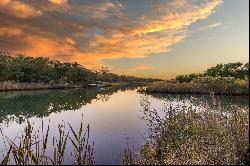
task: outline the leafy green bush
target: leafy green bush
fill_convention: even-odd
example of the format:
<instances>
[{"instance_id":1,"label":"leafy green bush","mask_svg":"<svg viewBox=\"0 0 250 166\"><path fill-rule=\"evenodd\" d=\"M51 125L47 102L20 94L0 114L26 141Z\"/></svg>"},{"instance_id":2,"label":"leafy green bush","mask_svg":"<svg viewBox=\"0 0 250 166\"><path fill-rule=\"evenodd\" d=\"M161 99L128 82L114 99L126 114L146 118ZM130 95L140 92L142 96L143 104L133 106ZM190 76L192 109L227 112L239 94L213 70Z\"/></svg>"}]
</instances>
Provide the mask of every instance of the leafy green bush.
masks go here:
<instances>
[{"instance_id":1,"label":"leafy green bush","mask_svg":"<svg viewBox=\"0 0 250 166\"><path fill-rule=\"evenodd\" d=\"M176 81L181 83L186 82L190 82L195 79L199 78L203 75L196 73L192 73L194 74L186 75L180 75L176 76Z\"/></svg>"},{"instance_id":2,"label":"leafy green bush","mask_svg":"<svg viewBox=\"0 0 250 166\"><path fill-rule=\"evenodd\" d=\"M204 76L219 77L232 77L238 79L244 79L249 78L249 63L244 64L240 62L236 62L238 63L219 64L217 66L210 68L206 71L204 72Z\"/></svg>"},{"instance_id":3,"label":"leafy green bush","mask_svg":"<svg viewBox=\"0 0 250 166\"><path fill-rule=\"evenodd\" d=\"M240 62L236 62L238 63L219 64L214 67L212 67L208 69L203 73L195 73L187 75L179 75L175 77L176 81L181 83L186 82L188 83L195 79L197 79L201 77L232 77L236 79L248 79L249 77L249 63L244 64Z\"/></svg>"}]
</instances>

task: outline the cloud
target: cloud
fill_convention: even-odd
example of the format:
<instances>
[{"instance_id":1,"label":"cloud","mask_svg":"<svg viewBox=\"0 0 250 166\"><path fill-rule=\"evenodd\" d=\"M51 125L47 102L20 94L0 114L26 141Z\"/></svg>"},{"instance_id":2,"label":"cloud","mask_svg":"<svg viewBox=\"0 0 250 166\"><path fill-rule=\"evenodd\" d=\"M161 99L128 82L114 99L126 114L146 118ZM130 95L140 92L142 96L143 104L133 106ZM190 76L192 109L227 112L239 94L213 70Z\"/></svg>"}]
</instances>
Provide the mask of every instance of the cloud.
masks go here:
<instances>
[{"instance_id":1,"label":"cloud","mask_svg":"<svg viewBox=\"0 0 250 166\"><path fill-rule=\"evenodd\" d=\"M197 40L204 41L213 40L217 38L215 37L208 37L206 38L200 38Z\"/></svg>"},{"instance_id":2,"label":"cloud","mask_svg":"<svg viewBox=\"0 0 250 166\"><path fill-rule=\"evenodd\" d=\"M188 26L197 21L203 19L207 18L222 1L213 1L199 5L195 5L194 3L189 3L189 1L179 0L181 1L173 1L170 3L165 2L157 5L153 6L152 10L147 13L134 23L130 21L124 27L113 32L111 36L104 36L96 35L93 43L93 50L101 55L110 54L105 57L112 58L119 58L123 57L130 58L142 58L152 53L158 53L170 51L168 47L183 40L186 36Z\"/></svg>"},{"instance_id":3,"label":"cloud","mask_svg":"<svg viewBox=\"0 0 250 166\"><path fill-rule=\"evenodd\" d=\"M206 18L212 14L218 6L222 4L222 0L189 0L167 1L155 1L151 4L150 9L139 17L129 17L126 9L132 4L124 4L123 1L111 1L107 0L103 1L84 1L49 0L39 1L28 1L0 0L0 21L0 49L7 49L14 52L22 52L32 56L44 56L57 59L63 61L76 61L89 67L101 66L104 59L135 58L143 58L152 54L170 51L169 47L174 44L183 41L187 35L188 27L193 23ZM208 28L219 26L220 23L208 25ZM146 66L141 65L137 69L146 70Z\"/></svg>"},{"instance_id":4,"label":"cloud","mask_svg":"<svg viewBox=\"0 0 250 166\"><path fill-rule=\"evenodd\" d=\"M0 27L0 36L5 37L20 37L22 35L22 31L20 29L12 27Z\"/></svg>"},{"instance_id":5,"label":"cloud","mask_svg":"<svg viewBox=\"0 0 250 166\"><path fill-rule=\"evenodd\" d=\"M42 13L40 10L37 10L31 6L24 3L20 1L10 0L1 0L0 3L0 10L3 10L3 12L7 12L8 14L13 15L17 17L23 18L39 16L43 14Z\"/></svg>"},{"instance_id":6,"label":"cloud","mask_svg":"<svg viewBox=\"0 0 250 166\"><path fill-rule=\"evenodd\" d=\"M49 0L50 2L55 4L58 5L66 4L67 2L67 0Z\"/></svg>"},{"instance_id":7,"label":"cloud","mask_svg":"<svg viewBox=\"0 0 250 166\"><path fill-rule=\"evenodd\" d=\"M129 69L128 70L133 72L140 71L145 71L154 69L154 67L147 65L143 64L139 64L139 65L132 67Z\"/></svg>"},{"instance_id":8,"label":"cloud","mask_svg":"<svg viewBox=\"0 0 250 166\"><path fill-rule=\"evenodd\" d=\"M102 2L101 2L93 4L89 4L85 6L81 6L77 9L81 10L81 13L86 15L89 18L104 19L110 17L110 16L115 17L115 16L118 17L122 15L123 15L121 11L122 7L122 5L120 4L114 3L110 1L104 1Z\"/></svg>"},{"instance_id":9,"label":"cloud","mask_svg":"<svg viewBox=\"0 0 250 166\"><path fill-rule=\"evenodd\" d=\"M193 33L197 33L195 32L206 30L217 27L222 25L222 22L218 22L216 23L211 24L204 26L200 27L197 29L193 31Z\"/></svg>"},{"instance_id":10,"label":"cloud","mask_svg":"<svg viewBox=\"0 0 250 166\"><path fill-rule=\"evenodd\" d=\"M155 67L149 65L143 64L139 64L125 69L117 69L113 66L109 66L110 70L120 75L134 75L136 74L137 76L140 75L140 77L143 77L143 73L155 69Z\"/></svg>"}]
</instances>

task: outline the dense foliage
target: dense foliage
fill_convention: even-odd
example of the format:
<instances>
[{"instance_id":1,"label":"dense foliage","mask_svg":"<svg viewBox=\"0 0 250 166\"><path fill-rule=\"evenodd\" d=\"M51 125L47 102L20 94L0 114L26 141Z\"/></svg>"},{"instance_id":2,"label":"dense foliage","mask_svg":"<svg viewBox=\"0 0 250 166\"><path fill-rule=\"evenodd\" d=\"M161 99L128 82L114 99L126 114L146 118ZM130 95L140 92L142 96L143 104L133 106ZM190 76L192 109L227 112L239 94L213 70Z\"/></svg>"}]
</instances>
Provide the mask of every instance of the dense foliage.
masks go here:
<instances>
[{"instance_id":1,"label":"dense foliage","mask_svg":"<svg viewBox=\"0 0 250 166\"><path fill-rule=\"evenodd\" d=\"M114 74L110 72L105 68L95 72L88 69L77 63L73 63L67 62L63 63L56 60L51 60L47 58L43 57L38 57L34 58L25 56L20 54L15 56L10 56L3 52L0 52L0 81L12 81L24 83L38 83L59 84L63 84L67 83L76 84L83 84L92 83L96 81L119 82L134 82L132 81L143 82L152 81L155 79L150 79L140 78L132 76L127 76Z\"/></svg>"},{"instance_id":2,"label":"dense foliage","mask_svg":"<svg viewBox=\"0 0 250 166\"><path fill-rule=\"evenodd\" d=\"M249 77L249 63L244 64L240 62L236 62L238 63L219 64L214 67L212 67L208 69L203 73L195 73L187 75L178 75L175 80L181 83L186 82L190 82L195 79L202 77L232 77L236 79L248 79Z\"/></svg>"},{"instance_id":3,"label":"dense foliage","mask_svg":"<svg viewBox=\"0 0 250 166\"><path fill-rule=\"evenodd\" d=\"M0 81L11 81L31 83L43 82L46 83L69 83L90 82L89 77L94 75L94 73L87 69L76 63L71 63L67 62L65 64L55 60L49 60L48 58L40 57L32 58L34 57L26 57L22 55L18 55L14 57L3 54L0 54Z\"/></svg>"}]
</instances>

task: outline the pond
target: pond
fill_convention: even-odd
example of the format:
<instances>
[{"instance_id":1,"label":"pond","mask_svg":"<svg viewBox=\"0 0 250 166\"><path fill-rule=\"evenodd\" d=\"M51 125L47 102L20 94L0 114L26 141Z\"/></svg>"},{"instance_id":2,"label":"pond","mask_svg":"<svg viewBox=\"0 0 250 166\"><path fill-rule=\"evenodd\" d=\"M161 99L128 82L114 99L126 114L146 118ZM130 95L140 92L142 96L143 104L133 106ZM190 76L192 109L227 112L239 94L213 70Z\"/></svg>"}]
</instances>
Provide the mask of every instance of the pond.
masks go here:
<instances>
[{"instance_id":1,"label":"pond","mask_svg":"<svg viewBox=\"0 0 250 166\"><path fill-rule=\"evenodd\" d=\"M216 106L215 102L220 103L218 107L225 107L234 105L238 107L249 108L249 96L221 96L199 95L153 94L146 94L138 92L139 87L125 87L121 88L115 88L100 92L94 89L49 90L32 91L0 92L0 127L3 133L8 139L13 140L18 137L27 124L27 119L32 124L35 130L41 129L41 124L50 126L49 144L52 144L52 137L58 135L58 124L69 123L78 131L81 121L86 128L89 123L90 129L90 140L94 142L94 158L95 164L122 164L122 157L125 148L129 146L134 152L138 152L139 149L143 144L147 135L147 124L143 116L143 109L145 112L145 107L146 103L150 103L151 108L161 111L167 103L172 103L177 104L185 102L195 106L199 106L201 109L207 105L212 105ZM75 162L72 156L73 148L69 141L66 148L65 164L71 164ZM0 135L0 161L3 161L3 155L7 152L6 143ZM52 155L53 149L51 145L48 150L48 155ZM65 130L70 130L67 126Z\"/></svg>"}]
</instances>

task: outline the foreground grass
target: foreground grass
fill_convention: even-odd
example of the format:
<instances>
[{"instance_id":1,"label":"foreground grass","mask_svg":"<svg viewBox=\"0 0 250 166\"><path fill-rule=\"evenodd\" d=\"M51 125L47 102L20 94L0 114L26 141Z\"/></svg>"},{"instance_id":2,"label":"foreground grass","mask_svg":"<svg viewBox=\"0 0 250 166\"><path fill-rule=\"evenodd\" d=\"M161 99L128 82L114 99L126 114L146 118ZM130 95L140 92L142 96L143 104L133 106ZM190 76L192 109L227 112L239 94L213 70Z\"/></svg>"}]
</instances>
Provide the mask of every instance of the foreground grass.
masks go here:
<instances>
[{"instance_id":1,"label":"foreground grass","mask_svg":"<svg viewBox=\"0 0 250 166\"><path fill-rule=\"evenodd\" d=\"M83 129L83 125L81 122L80 126L79 131L75 131L68 122L69 132L65 132L66 125L58 125L58 132L60 138L56 139L54 134L53 136L52 144L53 148L52 155L48 155L47 152L51 142L49 135L50 128L49 124L44 131L43 121L41 130L34 131L33 127L30 122L27 122L27 126L24 131L20 138L17 134L16 139L12 140L5 136L0 128L1 135L4 141L6 149L8 149L4 157L3 161L0 161L0 165L63 165L64 163L66 147L69 142L73 145L74 152L71 153L74 159L74 164L79 165L90 165L94 163L93 152L93 144L90 143L89 138L89 125L86 130ZM17 140L19 137L20 141L18 143Z\"/></svg>"},{"instance_id":2,"label":"foreground grass","mask_svg":"<svg viewBox=\"0 0 250 166\"><path fill-rule=\"evenodd\" d=\"M249 112L248 108L244 108L244 109L232 106L225 109L218 107L213 108L208 106L203 109L198 109L191 106L187 106L185 105L174 108L170 105L164 109L164 114L162 115L156 110L150 108L149 104L146 104L144 110L144 118L148 123L148 137L146 143L141 147L138 159L134 159L131 150L127 149L125 150L124 159L124 164L132 164L149 165L153 164L180 165L188 164L189 165L206 164L210 165L249 164Z\"/></svg>"},{"instance_id":3,"label":"foreground grass","mask_svg":"<svg viewBox=\"0 0 250 166\"><path fill-rule=\"evenodd\" d=\"M226 95L230 94L235 95L248 95L249 93L249 80L242 80L226 77L215 77L217 78L209 77L203 77L194 80L188 83L184 82L180 83L176 81L163 81L151 83L145 90L147 92L152 92L173 93L185 93L204 94L210 94L210 93Z\"/></svg>"}]
</instances>

